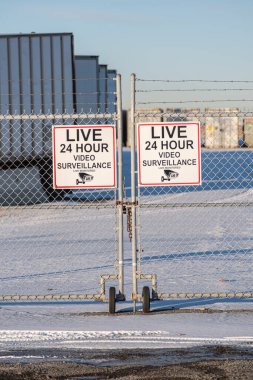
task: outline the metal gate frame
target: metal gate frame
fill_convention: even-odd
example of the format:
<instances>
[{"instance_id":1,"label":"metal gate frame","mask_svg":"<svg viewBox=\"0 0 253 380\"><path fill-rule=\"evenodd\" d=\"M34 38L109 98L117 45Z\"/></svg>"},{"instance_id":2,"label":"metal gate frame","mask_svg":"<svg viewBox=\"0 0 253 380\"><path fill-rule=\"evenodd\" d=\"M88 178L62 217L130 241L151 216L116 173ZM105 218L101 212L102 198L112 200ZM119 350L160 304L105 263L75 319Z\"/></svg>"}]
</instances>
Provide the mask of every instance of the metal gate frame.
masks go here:
<instances>
[{"instance_id":1,"label":"metal gate frame","mask_svg":"<svg viewBox=\"0 0 253 380\"><path fill-rule=\"evenodd\" d=\"M77 119L90 119L94 118L99 119L104 119L108 118L112 119L116 122L117 138L117 149L118 157L117 164L118 178L117 187L115 190L117 198L115 201L115 210L117 210L118 216L116 231L117 239L114 240L118 242L118 248L115 247L115 253L118 254L117 261L119 262L114 274L104 274L100 276L99 285L99 292L94 294L40 294L32 295L22 294L0 295L0 301L51 301L82 300L91 300L107 302L109 300L106 294L106 282L110 280L117 280L118 284L118 292L116 295L115 301L125 301L124 284L124 263L123 240L123 187L122 164L122 98L121 75L117 74L116 79L116 85L117 109L117 113L86 114L88 113L74 114L62 114L58 115L54 114L47 115L41 114L38 115L34 114L20 115L16 114L0 115L0 120L23 120L38 120Z\"/></svg>"},{"instance_id":2,"label":"metal gate frame","mask_svg":"<svg viewBox=\"0 0 253 380\"><path fill-rule=\"evenodd\" d=\"M136 118L138 118L138 113L136 110L136 74L131 74L131 84L130 88L131 94L131 103L130 107L131 115L131 201L132 221L132 291L131 298L134 303L134 312L136 309L136 301L142 301L144 306L146 294L145 296L144 287L141 294L138 289L139 282L142 280L148 280L151 284L150 301L162 299L183 299L206 298L253 298L253 291L237 292L217 292L195 293L171 293L159 292L157 284L158 281L156 273L142 273L141 264L141 260L140 219L140 187L137 188L136 183L136 176L138 172L137 169L135 152L136 140ZM146 305L146 311L149 311L149 306ZM247 116L252 117L252 113L248 113ZM202 117L204 114L200 114Z\"/></svg>"}]
</instances>

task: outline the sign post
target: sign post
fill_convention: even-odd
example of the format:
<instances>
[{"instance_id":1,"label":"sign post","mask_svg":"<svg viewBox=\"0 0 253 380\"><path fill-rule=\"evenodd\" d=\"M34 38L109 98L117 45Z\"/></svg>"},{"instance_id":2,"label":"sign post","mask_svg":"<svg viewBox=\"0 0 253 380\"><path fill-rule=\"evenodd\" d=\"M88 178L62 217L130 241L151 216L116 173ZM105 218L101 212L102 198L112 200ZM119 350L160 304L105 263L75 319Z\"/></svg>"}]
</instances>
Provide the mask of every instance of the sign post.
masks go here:
<instances>
[{"instance_id":1,"label":"sign post","mask_svg":"<svg viewBox=\"0 0 253 380\"><path fill-rule=\"evenodd\" d=\"M169 122L167 123L140 123L137 125L138 149L138 186L164 186L201 185L201 153L200 130L200 126L199 122Z\"/></svg>"},{"instance_id":2,"label":"sign post","mask_svg":"<svg viewBox=\"0 0 253 380\"><path fill-rule=\"evenodd\" d=\"M53 128L53 135L52 139L53 147L53 188L58 189L107 188L116 188L116 133L114 125L55 125Z\"/></svg>"}]
</instances>

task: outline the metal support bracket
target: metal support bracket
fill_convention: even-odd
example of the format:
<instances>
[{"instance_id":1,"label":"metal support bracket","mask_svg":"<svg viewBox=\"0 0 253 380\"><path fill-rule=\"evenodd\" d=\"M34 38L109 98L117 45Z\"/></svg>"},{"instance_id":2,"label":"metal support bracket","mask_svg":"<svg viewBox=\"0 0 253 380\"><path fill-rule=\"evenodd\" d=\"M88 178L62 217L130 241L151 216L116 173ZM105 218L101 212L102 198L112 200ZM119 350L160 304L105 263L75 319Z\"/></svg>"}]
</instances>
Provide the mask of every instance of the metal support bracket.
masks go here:
<instances>
[{"instance_id":1,"label":"metal support bracket","mask_svg":"<svg viewBox=\"0 0 253 380\"><path fill-rule=\"evenodd\" d=\"M141 273L137 274L137 279L140 280L151 280L152 289L151 290L151 301L158 300L159 300L157 289L157 275L155 274L146 274ZM140 294L131 294L131 299L134 301L141 301L142 299L142 295Z\"/></svg>"},{"instance_id":2,"label":"metal support bracket","mask_svg":"<svg viewBox=\"0 0 253 380\"><path fill-rule=\"evenodd\" d=\"M106 298L105 289L105 285L106 281L113 280L118 280L119 276L116 274L106 274L100 276L100 298L103 302L107 302L109 300ZM116 301L125 301L125 295L119 292L116 296Z\"/></svg>"}]
</instances>

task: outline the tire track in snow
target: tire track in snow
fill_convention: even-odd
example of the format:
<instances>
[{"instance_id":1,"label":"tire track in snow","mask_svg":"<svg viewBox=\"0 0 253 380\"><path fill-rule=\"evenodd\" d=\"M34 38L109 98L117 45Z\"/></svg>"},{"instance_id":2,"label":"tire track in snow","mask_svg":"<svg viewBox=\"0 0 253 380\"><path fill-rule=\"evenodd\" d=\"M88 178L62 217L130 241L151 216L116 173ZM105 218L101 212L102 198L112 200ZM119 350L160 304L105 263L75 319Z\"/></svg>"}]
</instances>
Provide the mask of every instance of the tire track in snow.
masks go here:
<instances>
[{"instance_id":1,"label":"tire track in snow","mask_svg":"<svg viewBox=\"0 0 253 380\"><path fill-rule=\"evenodd\" d=\"M4 331L0 331L0 350L12 347L19 348L35 348L39 346L42 348L50 347L59 348L83 348L90 349L96 346L103 348L118 348L157 348L184 347L218 345L231 345L253 347L253 336L223 337L218 338L202 337L169 336L169 333L165 331L23 331L8 330Z\"/></svg>"}]
</instances>

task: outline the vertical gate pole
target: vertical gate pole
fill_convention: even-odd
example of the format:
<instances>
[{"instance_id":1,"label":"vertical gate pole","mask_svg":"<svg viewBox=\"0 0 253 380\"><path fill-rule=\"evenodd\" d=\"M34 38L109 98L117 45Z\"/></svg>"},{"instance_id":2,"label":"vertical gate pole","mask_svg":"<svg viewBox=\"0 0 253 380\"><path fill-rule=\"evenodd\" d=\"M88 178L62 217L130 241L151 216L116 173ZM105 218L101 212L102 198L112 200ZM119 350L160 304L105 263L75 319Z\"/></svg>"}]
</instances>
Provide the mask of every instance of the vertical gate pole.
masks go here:
<instances>
[{"instance_id":1,"label":"vertical gate pole","mask_svg":"<svg viewBox=\"0 0 253 380\"><path fill-rule=\"evenodd\" d=\"M118 277L119 283L119 291L120 299L125 300L124 291L124 262L123 239L123 186L122 163L122 98L121 79L121 75L117 74L116 80L117 102L117 118L118 140L118 218L119 226L118 224L119 230L119 279Z\"/></svg>"},{"instance_id":2,"label":"vertical gate pole","mask_svg":"<svg viewBox=\"0 0 253 380\"><path fill-rule=\"evenodd\" d=\"M136 312L136 304L137 298L136 300L137 290L137 266L136 243L136 199L135 168L135 87L136 75L131 73L131 201L132 207L131 205L132 217L132 283L132 295L134 303L134 312Z\"/></svg>"}]
</instances>

